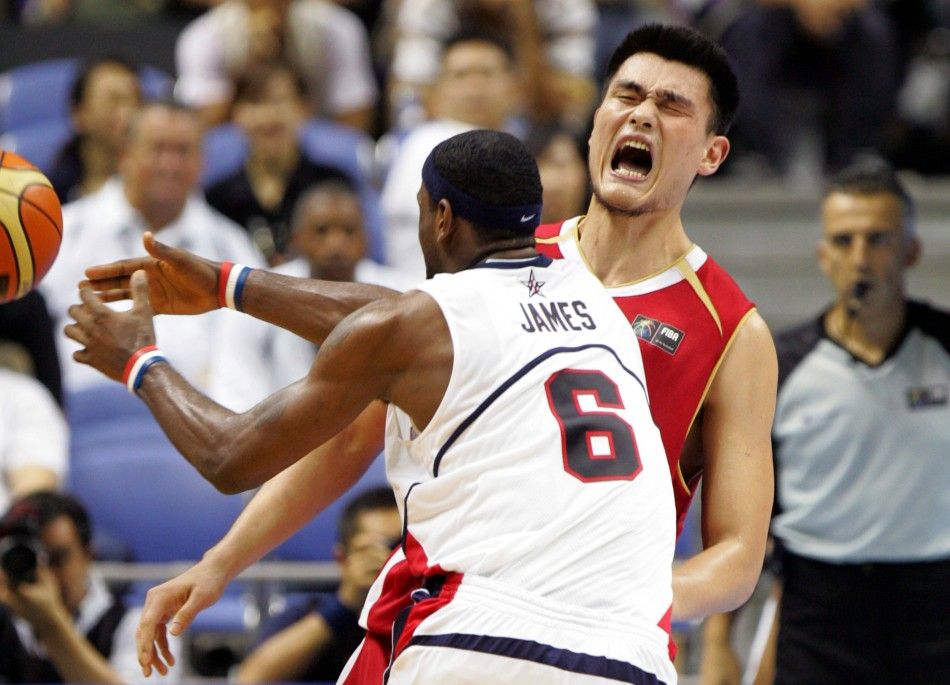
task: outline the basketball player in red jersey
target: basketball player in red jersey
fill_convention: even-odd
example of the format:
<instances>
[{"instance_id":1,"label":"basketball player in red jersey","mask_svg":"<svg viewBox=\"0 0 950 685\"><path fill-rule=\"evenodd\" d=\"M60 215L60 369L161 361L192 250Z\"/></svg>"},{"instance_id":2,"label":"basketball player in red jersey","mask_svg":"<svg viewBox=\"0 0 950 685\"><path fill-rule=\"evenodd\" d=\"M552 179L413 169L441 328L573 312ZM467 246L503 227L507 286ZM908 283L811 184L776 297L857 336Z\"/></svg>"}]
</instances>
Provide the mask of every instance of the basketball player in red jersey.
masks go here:
<instances>
[{"instance_id":1,"label":"basketball player in red jersey","mask_svg":"<svg viewBox=\"0 0 950 685\"><path fill-rule=\"evenodd\" d=\"M674 619L696 618L739 605L751 593L761 569L773 491L770 433L776 393L777 363L773 344L765 323L731 277L686 235L680 213L695 176L715 173L729 152L727 132L739 101L736 80L721 49L696 32L684 27L649 25L633 31L615 51L609 63L603 100L595 114L588 158L593 194L587 214L560 224L539 226L536 236L539 251L554 257L582 261L607 286L640 338L654 420L659 427L669 459L680 530L697 484L704 473L702 520L704 551L678 567L674 575Z\"/></svg>"},{"instance_id":2,"label":"basketball player in red jersey","mask_svg":"<svg viewBox=\"0 0 950 685\"><path fill-rule=\"evenodd\" d=\"M616 51L604 99L596 113L590 144L590 170L595 193L585 218L539 229L539 248L555 256L582 259L611 291L640 335L652 409L670 459L680 521L701 473L705 475L703 510L704 551L680 565L674 572L673 618L686 620L737 607L749 597L761 570L773 490L770 435L777 373L774 348L766 325L729 276L686 237L680 212L695 175L713 175L728 153L727 129L737 103L735 80L719 48L688 28L651 26L632 33ZM319 450L269 481L253 499L227 536L193 569L150 591L139 634L143 665L160 663L152 643L163 644L166 628L179 635L201 609L214 603L228 582L231 569L246 566L287 536L348 487L370 463L380 444L370 432L350 431L360 442L347 445L353 467L343 474L326 466L328 449ZM253 270L244 283L242 310L319 343L349 311L392 292L357 284L327 284ZM129 277L136 268L148 271L151 304L157 313L195 314L221 306L216 292L221 265L163 246L147 235L144 245L152 256L89 269L90 284L108 300L129 298ZM360 682L379 682L388 660L390 627L419 583L397 562L390 566L384 591L367 614L368 631L361 674L381 673Z\"/></svg>"}]
</instances>

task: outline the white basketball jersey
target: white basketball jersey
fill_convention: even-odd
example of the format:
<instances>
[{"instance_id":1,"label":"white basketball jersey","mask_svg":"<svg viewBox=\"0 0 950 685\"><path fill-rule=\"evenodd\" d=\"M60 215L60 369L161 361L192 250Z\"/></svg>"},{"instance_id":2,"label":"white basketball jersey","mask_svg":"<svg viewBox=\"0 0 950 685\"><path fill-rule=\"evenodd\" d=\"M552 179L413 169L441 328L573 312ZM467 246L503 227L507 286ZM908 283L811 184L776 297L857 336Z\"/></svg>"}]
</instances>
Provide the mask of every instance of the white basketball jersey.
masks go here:
<instances>
[{"instance_id":1,"label":"white basketball jersey","mask_svg":"<svg viewBox=\"0 0 950 685\"><path fill-rule=\"evenodd\" d=\"M570 262L541 258L489 261L457 274L437 276L418 287L436 300L448 324L454 348L454 364L445 396L428 426L418 434L403 411L390 407L386 440L387 472L406 522L406 556L419 575L453 572L476 575L556 601L614 615L654 628L672 605L671 574L675 531L673 495L663 445L650 414L639 347L630 325L599 282L590 273Z\"/></svg>"}]
</instances>

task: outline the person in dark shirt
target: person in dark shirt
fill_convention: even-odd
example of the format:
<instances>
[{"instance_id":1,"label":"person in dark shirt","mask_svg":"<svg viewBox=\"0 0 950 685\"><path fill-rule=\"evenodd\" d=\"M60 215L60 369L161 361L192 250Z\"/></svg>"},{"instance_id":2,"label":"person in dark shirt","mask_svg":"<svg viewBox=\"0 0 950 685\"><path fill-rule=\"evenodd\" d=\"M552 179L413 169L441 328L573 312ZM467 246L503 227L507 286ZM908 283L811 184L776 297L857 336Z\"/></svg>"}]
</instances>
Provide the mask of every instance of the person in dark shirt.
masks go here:
<instances>
[{"instance_id":1,"label":"person in dark shirt","mask_svg":"<svg viewBox=\"0 0 950 685\"><path fill-rule=\"evenodd\" d=\"M11 563L0 572L0 683L125 683L141 681L134 640L134 633L141 607L129 607L108 589L103 579L92 568L91 522L85 509L79 501L70 496L42 490L16 500L0 521L0 544L8 544L18 534L31 540L38 550L34 572L10 575ZM176 663L181 664L182 644L177 638L171 647ZM178 682L183 672L178 664L169 673L170 682Z\"/></svg>"},{"instance_id":2,"label":"person in dark shirt","mask_svg":"<svg viewBox=\"0 0 950 685\"><path fill-rule=\"evenodd\" d=\"M309 114L304 84L289 67L282 63L260 65L238 81L231 120L246 134L250 151L242 167L207 190L207 199L212 206L245 228L272 265L285 261L290 255L290 216L296 200L303 191L317 182L333 178L352 181L342 170L315 163L306 156L299 143L298 133Z\"/></svg>"},{"instance_id":3,"label":"person in dark shirt","mask_svg":"<svg viewBox=\"0 0 950 685\"><path fill-rule=\"evenodd\" d=\"M348 660L363 638L365 632L358 624L359 611L378 572L399 540L402 524L392 491L387 487L369 489L353 498L346 506L340 520L335 555L340 568L340 585L336 593L310 596L293 603L283 612L264 624L256 647L240 666L236 679L241 683L258 683L292 681L335 681Z\"/></svg>"},{"instance_id":4,"label":"person in dark shirt","mask_svg":"<svg viewBox=\"0 0 950 685\"><path fill-rule=\"evenodd\" d=\"M29 370L48 389L59 405L63 406L62 376L56 349L52 319L48 312L44 298L35 289L22 298L6 303L0 304L0 345L9 342L22 347L29 356L33 367Z\"/></svg>"},{"instance_id":5,"label":"person in dark shirt","mask_svg":"<svg viewBox=\"0 0 950 685\"><path fill-rule=\"evenodd\" d=\"M116 172L122 143L131 117L143 101L137 71L130 63L118 57L105 57L88 62L81 68L69 94L70 116L75 133L60 151L48 176L61 202L65 203L96 191Z\"/></svg>"}]
</instances>

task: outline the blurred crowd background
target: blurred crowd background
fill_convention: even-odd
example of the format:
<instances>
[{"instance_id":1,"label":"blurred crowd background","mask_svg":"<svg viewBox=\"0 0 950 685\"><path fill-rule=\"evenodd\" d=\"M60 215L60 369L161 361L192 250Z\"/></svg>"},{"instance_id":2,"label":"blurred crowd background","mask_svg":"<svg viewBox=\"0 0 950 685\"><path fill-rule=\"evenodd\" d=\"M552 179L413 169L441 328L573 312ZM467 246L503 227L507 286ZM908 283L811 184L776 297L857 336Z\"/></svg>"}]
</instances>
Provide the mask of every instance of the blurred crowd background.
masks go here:
<instances>
[{"instance_id":1,"label":"blurred crowd background","mask_svg":"<svg viewBox=\"0 0 950 685\"><path fill-rule=\"evenodd\" d=\"M909 290L946 302L950 245L950 6L947 0L102 0L1 0L0 19L0 148L16 151L46 171L64 205L64 244L56 264L36 294L0 307L0 364L14 370L0 374L0 412L20 441L0 440L0 506L33 491L64 488L76 494L92 516L94 556L112 561L171 562L196 558L223 534L246 500L217 494L183 463L138 400L70 359L73 347L60 332L85 266L142 253L140 233L152 229L161 240L213 258L331 280L353 280L404 289L425 276L416 240L418 214L415 196L425 155L439 142L468 128L502 128L522 138L538 158L544 189L544 223L582 215L589 199L586 142L608 55L630 29L653 20L690 24L723 44L733 61L743 95L729 159L717 176L699 181L683 215L691 234L735 276L774 328L810 315L825 299L813 255L821 184L828 175L862 158L884 158L906 178L918 202L918 229L927 248ZM183 374L228 407L242 409L306 372L314 348L230 311L157 323L161 347ZM186 673L220 678L242 657L259 626L288 603L301 579L278 574L237 586L193 631ZM334 550L338 506L271 558L325 563L322 588L333 588L346 555ZM119 573L109 580L135 603L149 582ZM379 461L361 486L384 484ZM694 530L682 539L683 554L697 544ZM685 650L687 673L699 659Z\"/></svg>"}]
</instances>

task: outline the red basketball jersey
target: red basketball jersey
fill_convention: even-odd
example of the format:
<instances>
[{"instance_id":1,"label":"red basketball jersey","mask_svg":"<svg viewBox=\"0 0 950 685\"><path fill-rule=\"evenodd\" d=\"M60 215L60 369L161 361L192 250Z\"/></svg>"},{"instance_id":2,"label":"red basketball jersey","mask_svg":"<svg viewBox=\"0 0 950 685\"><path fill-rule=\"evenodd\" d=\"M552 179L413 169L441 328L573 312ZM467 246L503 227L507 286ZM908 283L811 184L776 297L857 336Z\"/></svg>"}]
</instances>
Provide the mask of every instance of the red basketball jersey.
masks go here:
<instances>
[{"instance_id":1,"label":"red basketball jersey","mask_svg":"<svg viewBox=\"0 0 950 685\"><path fill-rule=\"evenodd\" d=\"M696 417L717 370L738 329L754 309L754 305L744 294L729 274L700 248L696 245L667 269L648 278L608 289L632 326L640 341L652 414L661 434L670 467L677 510L677 534L681 531L699 476L686 483L680 468L680 457L686 437ZM538 251L551 257L584 262L577 241L578 217L559 224L540 225L536 232Z\"/></svg>"}]
</instances>

